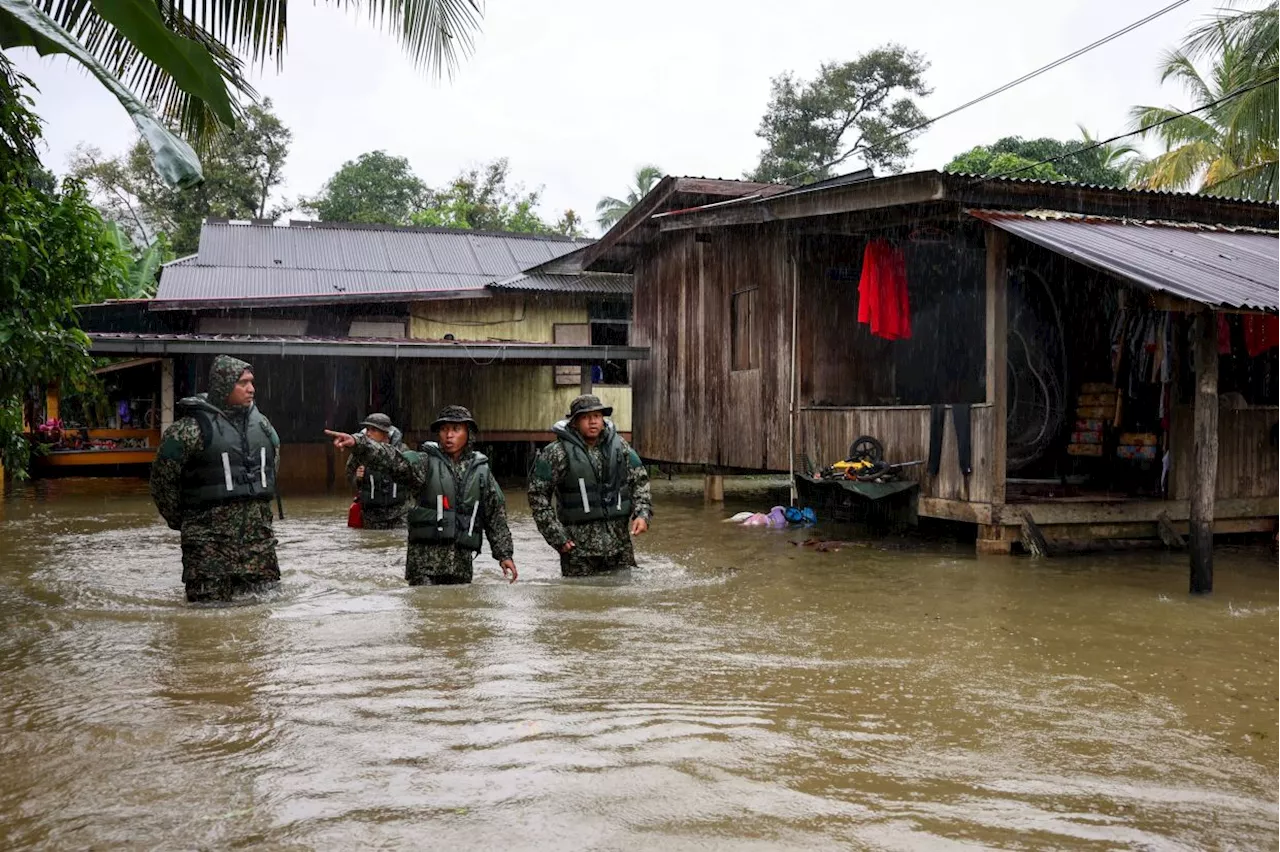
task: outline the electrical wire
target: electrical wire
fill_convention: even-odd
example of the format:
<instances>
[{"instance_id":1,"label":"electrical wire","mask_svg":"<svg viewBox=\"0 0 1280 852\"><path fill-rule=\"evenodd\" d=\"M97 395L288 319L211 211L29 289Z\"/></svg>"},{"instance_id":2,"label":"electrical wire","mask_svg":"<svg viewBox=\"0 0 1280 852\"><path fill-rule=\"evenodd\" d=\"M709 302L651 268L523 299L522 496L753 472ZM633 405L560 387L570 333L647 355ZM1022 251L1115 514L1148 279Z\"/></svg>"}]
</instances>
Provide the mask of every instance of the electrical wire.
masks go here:
<instances>
[{"instance_id":1,"label":"electrical wire","mask_svg":"<svg viewBox=\"0 0 1280 852\"><path fill-rule=\"evenodd\" d=\"M1143 128L1116 135L1104 140L1100 140L1064 154L994 175L984 175L983 178L996 178L1005 177L1057 162L1095 149L1127 137L1142 134L1162 125L1190 115L1210 109L1238 96L1277 82L1280 77L1272 77L1270 79L1237 89L1211 102L1187 111L1174 114Z\"/></svg>"},{"instance_id":2,"label":"electrical wire","mask_svg":"<svg viewBox=\"0 0 1280 852\"><path fill-rule=\"evenodd\" d=\"M1174 0L1176 1L1151 14L1058 59L952 109L918 124L890 135L881 142L887 142L926 128L939 121L1002 93L1118 38L1186 4L1191 0ZM866 145L856 145L834 160L817 165L784 179L782 183L789 183L795 179L821 169L826 169L845 161L854 154L868 149Z\"/></svg>"}]
</instances>

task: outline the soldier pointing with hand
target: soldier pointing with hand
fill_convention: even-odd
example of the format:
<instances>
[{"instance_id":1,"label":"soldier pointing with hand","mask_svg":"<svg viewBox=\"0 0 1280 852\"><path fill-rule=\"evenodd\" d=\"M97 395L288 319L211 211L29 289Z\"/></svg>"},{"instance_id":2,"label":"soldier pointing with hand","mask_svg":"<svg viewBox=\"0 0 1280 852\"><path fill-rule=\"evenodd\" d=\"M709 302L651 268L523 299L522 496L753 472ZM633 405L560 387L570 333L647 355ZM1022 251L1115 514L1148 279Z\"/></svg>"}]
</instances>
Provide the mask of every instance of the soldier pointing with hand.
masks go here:
<instances>
[{"instance_id":1,"label":"soldier pointing with hand","mask_svg":"<svg viewBox=\"0 0 1280 852\"><path fill-rule=\"evenodd\" d=\"M461 406L446 406L429 428L438 434L438 442L425 442L417 452L370 440L368 436L324 430L338 448L352 448L355 465L363 465L367 473L386 476L413 495L414 504L408 514L408 547L406 561L406 579L410 585L468 584L472 581L474 555L480 551L482 534L488 537L492 556L499 562L503 575L513 582L519 577L513 558L513 543L506 516L504 495L490 471L488 459L471 447L479 427L469 411Z\"/></svg>"}]
</instances>

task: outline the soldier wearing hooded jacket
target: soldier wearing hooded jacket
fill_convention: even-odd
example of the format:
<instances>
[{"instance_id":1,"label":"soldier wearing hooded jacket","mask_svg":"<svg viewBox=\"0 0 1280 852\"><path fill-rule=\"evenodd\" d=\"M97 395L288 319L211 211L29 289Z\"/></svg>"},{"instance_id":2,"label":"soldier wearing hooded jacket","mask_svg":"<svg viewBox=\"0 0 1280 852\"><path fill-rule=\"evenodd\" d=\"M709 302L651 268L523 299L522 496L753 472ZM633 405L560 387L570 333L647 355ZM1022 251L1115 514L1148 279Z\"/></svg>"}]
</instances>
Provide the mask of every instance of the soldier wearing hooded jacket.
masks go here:
<instances>
[{"instance_id":1,"label":"soldier wearing hooded jacket","mask_svg":"<svg viewBox=\"0 0 1280 852\"><path fill-rule=\"evenodd\" d=\"M400 486L393 478L370 471L352 455L346 462L346 477L357 492L357 500L361 505L362 527L368 529L390 529L403 527L409 508L409 488ZM368 416L361 424L364 428L361 432L373 442L403 449L402 432L393 425L389 416L382 413L375 413Z\"/></svg>"},{"instance_id":2,"label":"soldier wearing hooded jacket","mask_svg":"<svg viewBox=\"0 0 1280 852\"><path fill-rule=\"evenodd\" d=\"M256 407L252 365L228 356L217 356L212 363L207 392L180 400L176 406L179 417L165 432L151 471L150 488L153 501L171 529L180 530L186 600L193 602L229 600L234 595L268 588L280 580L270 501L275 495L280 443L274 428Z\"/></svg>"},{"instance_id":3,"label":"soldier wearing hooded jacket","mask_svg":"<svg viewBox=\"0 0 1280 852\"><path fill-rule=\"evenodd\" d=\"M414 495L408 518L408 544L406 560L406 579L410 585L466 584L472 581L474 556L480 551L482 534L488 538L491 554L511 583L519 577L513 558L513 543L506 516L505 498L490 470L487 458L471 447L479 427L469 411L461 406L446 406L429 428L438 434L438 442L425 442L417 452L370 440L367 435L353 435L325 430L336 447L352 449L352 459L368 471L387 476Z\"/></svg>"},{"instance_id":4,"label":"soldier wearing hooded jacket","mask_svg":"<svg viewBox=\"0 0 1280 852\"><path fill-rule=\"evenodd\" d=\"M647 468L607 418L613 411L594 395L588 394L575 398L566 417L552 426L558 440L546 446L538 455L529 480L528 499L533 518L544 539L559 552L562 576L585 576L635 567L635 558L631 537L646 532L652 515L652 502Z\"/></svg>"}]
</instances>

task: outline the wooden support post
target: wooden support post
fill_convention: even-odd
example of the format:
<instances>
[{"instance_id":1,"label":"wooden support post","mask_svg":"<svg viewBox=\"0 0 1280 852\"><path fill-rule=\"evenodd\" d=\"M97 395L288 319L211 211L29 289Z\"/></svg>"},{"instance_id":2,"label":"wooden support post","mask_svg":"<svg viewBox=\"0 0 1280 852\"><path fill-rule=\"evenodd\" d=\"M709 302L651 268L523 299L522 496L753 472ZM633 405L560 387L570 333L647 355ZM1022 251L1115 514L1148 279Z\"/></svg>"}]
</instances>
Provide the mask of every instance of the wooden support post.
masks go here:
<instances>
[{"instance_id":1,"label":"wooden support post","mask_svg":"<svg viewBox=\"0 0 1280 852\"><path fill-rule=\"evenodd\" d=\"M724 479L722 475L710 474L704 474L704 502L709 503L724 503Z\"/></svg>"},{"instance_id":2,"label":"wooden support post","mask_svg":"<svg viewBox=\"0 0 1280 852\"><path fill-rule=\"evenodd\" d=\"M55 420L60 418L60 391L58 382L54 381L47 386L45 398L45 414L46 420Z\"/></svg>"},{"instance_id":3,"label":"wooden support post","mask_svg":"<svg viewBox=\"0 0 1280 852\"><path fill-rule=\"evenodd\" d=\"M160 420L159 427L162 431L168 429L174 421L175 386L174 377L174 364L171 358L161 360L160 414Z\"/></svg>"},{"instance_id":4,"label":"wooden support post","mask_svg":"<svg viewBox=\"0 0 1280 852\"><path fill-rule=\"evenodd\" d=\"M1218 368L1217 317L1214 312L1206 310L1195 315L1194 354L1195 377L1193 471L1191 479L1190 520L1190 593L1207 594L1213 590L1213 531L1218 453Z\"/></svg>"},{"instance_id":5,"label":"wooden support post","mask_svg":"<svg viewBox=\"0 0 1280 852\"><path fill-rule=\"evenodd\" d=\"M1007 258L1008 236L1004 231L989 225L986 229L986 401L992 405L992 505L999 505L1005 503L1007 470L1007 347L1008 337L1007 296Z\"/></svg>"},{"instance_id":6,"label":"wooden support post","mask_svg":"<svg viewBox=\"0 0 1280 852\"><path fill-rule=\"evenodd\" d=\"M591 394L593 385L592 380L592 365L585 364L580 367L580 394Z\"/></svg>"}]
</instances>

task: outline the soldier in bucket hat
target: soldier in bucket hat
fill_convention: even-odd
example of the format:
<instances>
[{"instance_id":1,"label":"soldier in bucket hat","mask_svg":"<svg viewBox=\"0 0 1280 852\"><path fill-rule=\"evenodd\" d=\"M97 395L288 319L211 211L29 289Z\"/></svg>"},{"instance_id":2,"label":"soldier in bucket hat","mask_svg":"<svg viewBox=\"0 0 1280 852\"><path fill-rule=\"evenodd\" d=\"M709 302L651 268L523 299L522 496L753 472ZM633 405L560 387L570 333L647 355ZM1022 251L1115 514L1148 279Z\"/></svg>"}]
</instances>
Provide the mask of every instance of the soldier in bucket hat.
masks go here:
<instances>
[{"instance_id":1,"label":"soldier in bucket hat","mask_svg":"<svg viewBox=\"0 0 1280 852\"><path fill-rule=\"evenodd\" d=\"M560 554L562 576L585 576L635 567L631 537L646 532L653 512L647 468L607 418L613 410L592 393L574 398L566 418L551 427L558 439L540 451L529 479L528 500L533 518L544 539Z\"/></svg>"},{"instance_id":2,"label":"soldier in bucket hat","mask_svg":"<svg viewBox=\"0 0 1280 852\"><path fill-rule=\"evenodd\" d=\"M403 527L409 507L409 489L402 487L390 477L370 472L351 455L346 462L346 477L357 492L357 500L361 505L362 527L369 529L389 529ZM363 434L376 443L387 444L397 448L403 447L402 431L394 426L389 416L383 413L372 413L362 421Z\"/></svg>"},{"instance_id":3,"label":"soldier in bucket hat","mask_svg":"<svg viewBox=\"0 0 1280 852\"><path fill-rule=\"evenodd\" d=\"M518 575L513 558L513 543L506 516L504 495L490 471L488 459L471 447L479 427L468 409L461 406L446 406L429 428L437 433L438 442L425 442L417 452L370 440L367 434L353 435L325 430L336 447L353 449L352 458L368 472L385 475L414 496L408 515L408 543L405 576L410 585L471 583L474 555L480 551L482 534L488 538L492 557L499 562L503 575L514 583Z\"/></svg>"}]
</instances>

